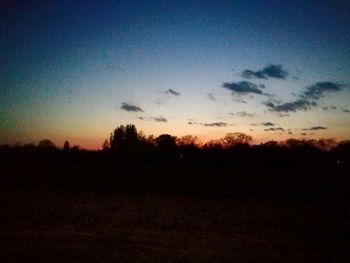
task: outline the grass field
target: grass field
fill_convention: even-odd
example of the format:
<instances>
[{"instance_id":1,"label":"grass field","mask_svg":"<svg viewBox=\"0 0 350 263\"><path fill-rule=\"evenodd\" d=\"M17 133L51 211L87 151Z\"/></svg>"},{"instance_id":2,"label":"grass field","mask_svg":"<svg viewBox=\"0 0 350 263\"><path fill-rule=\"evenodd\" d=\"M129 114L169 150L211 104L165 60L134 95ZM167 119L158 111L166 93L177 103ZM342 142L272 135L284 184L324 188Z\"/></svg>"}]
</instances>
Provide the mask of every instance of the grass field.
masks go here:
<instances>
[{"instance_id":1,"label":"grass field","mask_svg":"<svg viewBox=\"0 0 350 263\"><path fill-rule=\"evenodd\" d=\"M1 218L0 239L1 245L0 262L102 262L106 261L125 262L309 262L349 262L350 238L338 236L336 212L331 209L326 210L318 205L299 202L249 199L237 199L206 197L117 194L105 193L79 193L18 190L16 192L2 191L1 196L2 208L0 212Z\"/></svg>"}]
</instances>

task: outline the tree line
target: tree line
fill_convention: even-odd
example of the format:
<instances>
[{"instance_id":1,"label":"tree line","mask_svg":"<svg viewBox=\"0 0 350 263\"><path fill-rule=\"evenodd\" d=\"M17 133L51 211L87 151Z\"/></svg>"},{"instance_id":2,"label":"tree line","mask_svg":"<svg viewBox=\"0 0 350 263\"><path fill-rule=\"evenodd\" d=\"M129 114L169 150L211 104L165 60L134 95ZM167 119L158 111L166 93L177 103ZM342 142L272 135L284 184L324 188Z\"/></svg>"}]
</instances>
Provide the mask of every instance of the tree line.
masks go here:
<instances>
[{"instance_id":1,"label":"tree line","mask_svg":"<svg viewBox=\"0 0 350 263\"><path fill-rule=\"evenodd\" d=\"M350 140L346 140L338 142L334 138L320 139L295 139L291 138L280 142L273 140L257 145L252 145L252 136L239 132L227 133L223 138L215 140L210 140L204 143L201 143L197 136L187 135L179 137L168 134L162 134L157 137L152 135L146 136L142 131L138 131L134 124L128 124L117 127L110 135L108 140L106 138L102 145L102 150L105 151L120 152L133 150L139 150L143 147L151 147L164 150L184 147L191 147L201 149L208 149L212 148L219 149L230 149L234 147L244 146L249 147L259 146L262 147L286 147L292 149L303 147L311 147L326 151L330 151L339 148L347 148L350 144ZM32 148L36 147L40 149L59 149L59 147L55 145L55 143L48 139L41 140L36 146L34 143L22 145L18 143L11 146L9 145L0 145L1 149L23 147ZM74 150L76 151L83 150L80 146L75 145L71 148L69 141L65 141L61 149L66 150Z\"/></svg>"},{"instance_id":2,"label":"tree line","mask_svg":"<svg viewBox=\"0 0 350 263\"><path fill-rule=\"evenodd\" d=\"M64 189L97 189L123 191L226 195L243 196L276 196L280 198L329 199L346 200L350 191L350 141L344 141L337 143L333 139L305 140L290 139L283 142L271 141L257 145L251 144L252 138L248 135L241 133L229 133L222 139L200 144L197 138L189 135L178 138L168 134L163 134L157 137L145 135L137 130L135 125L118 126L103 144L103 150L88 151L75 146L71 147L67 141L62 148L58 148L49 140L42 140L38 145L8 146L0 146L0 185L6 187L50 187Z\"/></svg>"}]
</instances>

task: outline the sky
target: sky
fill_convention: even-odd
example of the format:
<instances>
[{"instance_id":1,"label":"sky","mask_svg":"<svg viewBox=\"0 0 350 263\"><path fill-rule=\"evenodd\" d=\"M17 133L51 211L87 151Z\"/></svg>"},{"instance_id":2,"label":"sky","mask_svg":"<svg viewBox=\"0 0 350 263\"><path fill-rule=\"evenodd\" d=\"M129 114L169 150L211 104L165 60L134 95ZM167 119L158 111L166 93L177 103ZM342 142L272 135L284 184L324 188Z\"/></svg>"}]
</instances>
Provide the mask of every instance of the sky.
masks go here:
<instances>
[{"instance_id":1,"label":"sky","mask_svg":"<svg viewBox=\"0 0 350 263\"><path fill-rule=\"evenodd\" d=\"M255 144L271 140L334 138L338 140L350 140L350 2L346 0L327 1L323 0L312 1L180 1L105 1L6 0L0 2L0 144L35 143L43 139L50 139L61 147L65 140L88 149L98 149L115 127L131 123L146 134L157 136L164 133L180 136L191 134L203 141L219 138L230 132L243 132L252 136Z\"/></svg>"}]
</instances>

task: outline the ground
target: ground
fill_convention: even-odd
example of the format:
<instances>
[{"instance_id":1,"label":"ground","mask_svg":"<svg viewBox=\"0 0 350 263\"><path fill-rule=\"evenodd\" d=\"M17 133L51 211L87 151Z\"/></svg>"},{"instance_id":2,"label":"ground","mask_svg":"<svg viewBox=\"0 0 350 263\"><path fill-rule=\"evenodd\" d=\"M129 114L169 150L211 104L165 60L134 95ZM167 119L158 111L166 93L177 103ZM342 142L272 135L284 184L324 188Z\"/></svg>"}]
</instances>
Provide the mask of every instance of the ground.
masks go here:
<instances>
[{"instance_id":1,"label":"ground","mask_svg":"<svg viewBox=\"0 0 350 263\"><path fill-rule=\"evenodd\" d=\"M26 189L8 190L1 192L0 231L0 262L104 262L108 261L121 262L295 262L349 262L350 238L336 234L337 222L331 218L335 212L330 209L326 211L319 205L289 200L226 198L195 196L129 194L112 193L55 191Z\"/></svg>"}]
</instances>

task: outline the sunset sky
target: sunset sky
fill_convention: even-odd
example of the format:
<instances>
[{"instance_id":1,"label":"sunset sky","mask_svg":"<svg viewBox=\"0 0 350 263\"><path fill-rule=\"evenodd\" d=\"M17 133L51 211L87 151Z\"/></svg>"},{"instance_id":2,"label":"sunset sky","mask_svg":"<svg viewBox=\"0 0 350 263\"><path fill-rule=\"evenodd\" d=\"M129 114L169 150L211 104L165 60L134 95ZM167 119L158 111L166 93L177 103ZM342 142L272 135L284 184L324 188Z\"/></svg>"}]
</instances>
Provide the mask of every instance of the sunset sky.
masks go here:
<instances>
[{"instance_id":1,"label":"sunset sky","mask_svg":"<svg viewBox=\"0 0 350 263\"><path fill-rule=\"evenodd\" d=\"M156 1L104 1L53 1L48 0L0 2L0 144L35 143L42 139L51 139L60 147L66 139L87 149L98 149L114 128L122 124L131 123L148 135L167 133L178 136L189 134L196 135L203 141L220 138L229 132L243 132L251 135L256 143L271 140L283 140L289 138L335 138L339 140L350 139L350 1L276 1Z\"/></svg>"}]
</instances>

